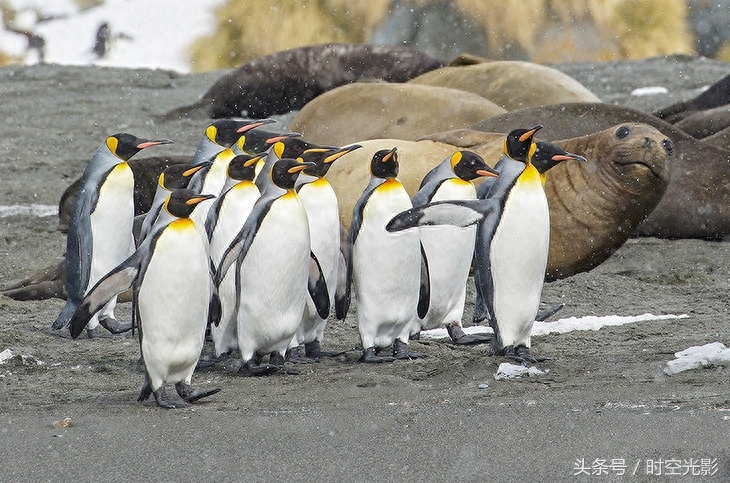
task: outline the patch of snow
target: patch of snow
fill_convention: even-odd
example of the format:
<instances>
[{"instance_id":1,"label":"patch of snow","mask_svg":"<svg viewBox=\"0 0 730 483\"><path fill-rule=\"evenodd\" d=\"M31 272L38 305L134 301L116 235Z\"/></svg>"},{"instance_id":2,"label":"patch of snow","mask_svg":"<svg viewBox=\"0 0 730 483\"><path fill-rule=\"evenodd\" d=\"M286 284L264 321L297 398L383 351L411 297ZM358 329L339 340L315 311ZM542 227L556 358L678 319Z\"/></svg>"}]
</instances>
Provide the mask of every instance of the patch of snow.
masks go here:
<instances>
[{"instance_id":1,"label":"patch of snow","mask_svg":"<svg viewBox=\"0 0 730 483\"><path fill-rule=\"evenodd\" d=\"M719 342L714 342L700 346L693 346L679 352L675 353L676 359L667 362L663 370L668 375L673 375L685 371L705 367L730 365L730 350L723 344Z\"/></svg>"},{"instance_id":2,"label":"patch of snow","mask_svg":"<svg viewBox=\"0 0 730 483\"><path fill-rule=\"evenodd\" d=\"M631 92L631 96L642 96L663 94L667 94L668 90L664 87L658 86L653 86L651 87L643 87L635 89Z\"/></svg>"},{"instance_id":3,"label":"patch of snow","mask_svg":"<svg viewBox=\"0 0 730 483\"><path fill-rule=\"evenodd\" d=\"M48 217L53 216L57 216L58 212L58 207L55 205L45 205L32 204L28 205L0 205L0 218L20 215L25 216Z\"/></svg>"},{"instance_id":4,"label":"patch of snow","mask_svg":"<svg viewBox=\"0 0 730 483\"><path fill-rule=\"evenodd\" d=\"M494 376L495 380L513 379L520 378L526 375L531 376L535 376L543 374L550 371L548 370L543 371L533 366L528 367L505 362L500 364Z\"/></svg>"},{"instance_id":5,"label":"patch of snow","mask_svg":"<svg viewBox=\"0 0 730 483\"><path fill-rule=\"evenodd\" d=\"M12 350L8 348L1 352L0 353L0 364L4 364L9 360L13 358L13 354Z\"/></svg>"}]
</instances>

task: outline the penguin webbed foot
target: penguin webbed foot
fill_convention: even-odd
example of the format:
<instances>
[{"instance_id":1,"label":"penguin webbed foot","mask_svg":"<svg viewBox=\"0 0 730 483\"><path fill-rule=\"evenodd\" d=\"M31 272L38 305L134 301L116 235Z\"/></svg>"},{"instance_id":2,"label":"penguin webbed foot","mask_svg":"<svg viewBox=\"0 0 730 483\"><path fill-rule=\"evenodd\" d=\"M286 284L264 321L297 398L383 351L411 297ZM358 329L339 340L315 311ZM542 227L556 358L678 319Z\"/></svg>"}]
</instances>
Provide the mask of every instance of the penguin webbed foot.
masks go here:
<instances>
[{"instance_id":1,"label":"penguin webbed foot","mask_svg":"<svg viewBox=\"0 0 730 483\"><path fill-rule=\"evenodd\" d=\"M302 356L299 351L299 347L297 346L295 347L291 347L286 351L285 360L293 364L308 364L315 363L318 361L314 358L310 358L309 356Z\"/></svg>"},{"instance_id":2,"label":"penguin webbed foot","mask_svg":"<svg viewBox=\"0 0 730 483\"><path fill-rule=\"evenodd\" d=\"M396 361L394 357L385 356L381 356L377 355L375 346L368 348L364 350L359 362L368 363L380 363L391 362Z\"/></svg>"},{"instance_id":3,"label":"penguin webbed foot","mask_svg":"<svg viewBox=\"0 0 730 483\"><path fill-rule=\"evenodd\" d=\"M409 349L408 344L398 339L397 338L393 345L393 357L398 360L408 360L428 357L428 355L423 353L411 352Z\"/></svg>"},{"instance_id":4,"label":"penguin webbed foot","mask_svg":"<svg viewBox=\"0 0 730 483\"><path fill-rule=\"evenodd\" d=\"M287 374L292 375L300 375L300 371L290 366L286 366L286 360L284 356L278 352L274 351L275 352L270 353L269 360L269 364L278 367L282 371Z\"/></svg>"},{"instance_id":5,"label":"penguin webbed foot","mask_svg":"<svg viewBox=\"0 0 730 483\"><path fill-rule=\"evenodd\" d=\"M174 385L178 394L185 402L189 403L193 403L201 399L212 395L220 392L221 388L216 388L206 391L201 391L193 387L189 384L183 382L179 382Z\"/></svg>"},{"instance_id":6,"label":"penguin webbed foot","mask_svg":"<svg viewBox=\"0 0 730 483\"><path fill-rule=\"evenodd\" d=\"M126 332L132 329L132 323L121 323L114 318L106 316L108 317L99 317L99 324L107 330L112 334L118 334Z\"/></svg>"},{"instance_id":7,"label":"penguin webbed foot","mask_svg":"<svg viewBox=\"0 0 730 483\"><path fill-rule=\"evenodd\" d=\"M535 321L544 321L564 308L565 303L559 303L546 309L538 311L535 317Z\"/></svg>"},{"instance_id":8,"label":"penguin webbed foot","mask_svg":"<svg viewBox=\"0 0 730 483\"><path fill-rule=\"evenodd\" d=\"M524 365L528 363L535 363L548 361L550 359L546 357L533 356L531 353L529 348L523 345L515 346L508 346L503 348L499 355L502 355L515 362Z\"/></svg>"},{"instance_id":9,"label":"penguin webbed foot","mask_svg":"<svg viewBox=\"0 0 730 483\"><path fill-rule=\"evenodd\" d=\"M305 350L305 356L316 361L322 358L337 358L343 356L347 351L325 351L321 350L321 344L319 340L316 339L312 341L304 344Z\"/></svg>"},{"instance_id":10,"label":"penguin webbed foot","mask_svg":"<svg viewBox=\"0 0 730 483\"><path fill-rule=\"evenodd\" d=\"M467 334L464 332L462 327L456 324L451 324L446 327L448 334L452 340L452 342L458 345L472 345L486 343L492 341L492 335L484 333Z\"/></svg>"},{"instance_id":11,"label":"penguin webbed foot","mask_svg":"<svg viewBox=\"0 0 730 483\"><path fill-rule=\"evenodd\" d=\"M152 392L153 395L158 406L165 409L176 409L188 407L191 404L183 400L179 401L175 401L168 399L166 394L165 387L161 386L160 388Z\"/></svg>"},{"instance_id":12,"label":"penguin webbed foot","mask_svg":"<svg viewBox=\"0 0 730 483\"><path fill-rule=\"evenodd\" d=\"M112 335L99 331L98 327L93 328L95 329L85 329L86 334L88 339L97 339L99 338L108 339L112 338Z\"/></svg>"},{"instance_id":13,"label":"penguin webbed foot","mask_svg":"<svg viewBox=\"0 0 730 483\"><path fill-rule=\"evenodd\" d=\"M268 364L262 364L254 362L251 358L243 363L238 372L239 375L245 377L262 377L271 375L279 372L283 369L281 367L270 363Z\"/></svg>"}]
</instances>

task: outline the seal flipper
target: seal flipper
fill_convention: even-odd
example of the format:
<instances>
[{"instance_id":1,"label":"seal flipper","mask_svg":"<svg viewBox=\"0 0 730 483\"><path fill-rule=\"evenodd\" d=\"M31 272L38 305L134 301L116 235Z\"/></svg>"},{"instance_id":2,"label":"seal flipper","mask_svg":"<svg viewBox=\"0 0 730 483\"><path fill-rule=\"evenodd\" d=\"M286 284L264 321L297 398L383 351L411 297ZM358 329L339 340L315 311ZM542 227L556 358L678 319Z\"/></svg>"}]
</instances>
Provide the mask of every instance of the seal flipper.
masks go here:
<instances>
[{"instance_id":1,"label":"seal flipper","mask_svg":"<svg viewBox=\"0 0 730 483\"><path fill-rule=\"evenodd\" d=\"M191 385L181 381L175 384L176 391L183 400L188 403L193 403L201 399L217 393L221 391L221 388L216 388L206 391L201 391L192 387Z\"/></svg>"}]
</instances>

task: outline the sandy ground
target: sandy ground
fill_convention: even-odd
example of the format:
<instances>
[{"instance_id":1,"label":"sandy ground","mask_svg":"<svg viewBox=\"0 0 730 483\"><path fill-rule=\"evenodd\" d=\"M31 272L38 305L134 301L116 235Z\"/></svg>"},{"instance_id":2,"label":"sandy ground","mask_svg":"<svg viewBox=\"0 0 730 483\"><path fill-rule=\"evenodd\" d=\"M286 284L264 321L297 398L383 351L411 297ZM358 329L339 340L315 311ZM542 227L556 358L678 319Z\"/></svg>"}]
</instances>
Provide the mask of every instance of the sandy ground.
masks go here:
<instances>
[{"instance_id":1,"label":"sandy ground","mask_svg":"<svg viewBox=\"0 0 730 483\"><path fill-rule=\"evenodd\" d=\"M63 303L59 300L19 302L0 296L0 352L10 348L17 357L0 366L0 481L130 481L148 478L157 481L269 481L287 479L310 481L722 481L730 480L730 369L714 368L693 370L668 377L661 370L678 350L717 341L730 344L727 291L730 287L730 243L699 240L632 239L598 269L545 285L543 302L567 304L558 317L595 315L686 314L690 317L533 338L533 353L551 358L538 366L545 374L516 380L494 380L500 358L487 357L487 346L457 347L445 341L412 342L412 349L430 355L425 359L374 366L358 363L359 343L353 314L343 322L332 321L326 332L325 348L347 351L340 359L301 367L302 375L254 379L237 377L233 362L196 373L192 382L200 388L221 387L221 392L187 410L166 411L135 401L142 382L137 341L126 335L110 338L69 340L49 329ZM63 190L81 174L90 155L108 134L124 130L146 137L170 137L176 145L150 149L150 154L191 154L206 124L205 118L160 123L155 116L197 99L220 73L182 75L161 71L46 66L0 68L0 204L56 204ZM673 59L632 63L559 66L608 101L650 110L696 94L697 89L727 74L730 66L705 60ZM0 284L57 262L66 244L54 217L12 216L0 218ZM658 85L670 88L669 95L631 97L633 88ZM117 314L127 321L130 304L123 304ZM71 418L67 429L53 426L64 418ZM464 321L470 321L472 305L468 306Z\"/></svg>"}]
</instances>

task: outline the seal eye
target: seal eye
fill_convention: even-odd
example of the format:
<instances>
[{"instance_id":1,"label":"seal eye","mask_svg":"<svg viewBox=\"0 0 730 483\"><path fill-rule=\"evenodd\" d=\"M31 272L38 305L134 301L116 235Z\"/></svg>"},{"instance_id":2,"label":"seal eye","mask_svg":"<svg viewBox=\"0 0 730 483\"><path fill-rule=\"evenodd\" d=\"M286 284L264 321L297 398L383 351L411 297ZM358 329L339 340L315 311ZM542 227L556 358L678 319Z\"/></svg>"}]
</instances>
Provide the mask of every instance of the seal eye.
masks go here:
<instances>
[{"instance_id":1,"label":"seal eye","mask_svg":"<svg viewBox=\"0 0 730 483\"><path fill-rule=\"evenodd\" d=\"M673 143L672 141L668 139L664 139L662 142L662 145L667 152L667 153L671 154L673 151Z\"/></svg>"},{"instance_id":2,"label":"seal eye","mask_svg":"<svg viewBox=\"0 0 730 483\"><path fill-rule=\"evenodd\" d=\"M615 135L617 138L622 139L628 136L629 132L630 132L629 128L625 126L621 126L615 131Z\"/></svg>"}]
</instances>

